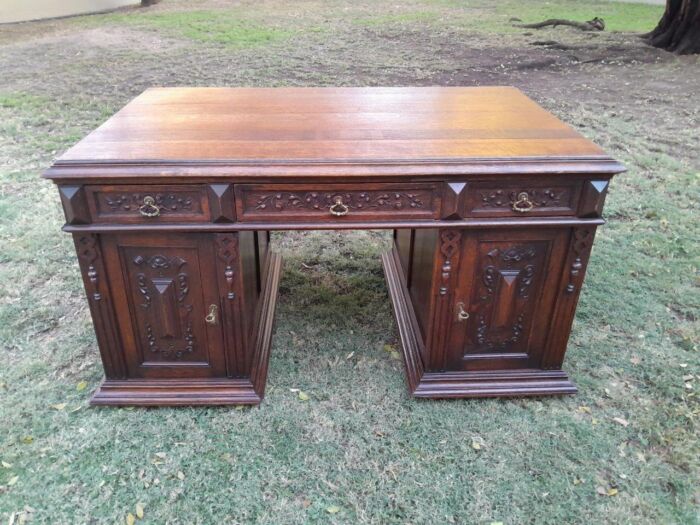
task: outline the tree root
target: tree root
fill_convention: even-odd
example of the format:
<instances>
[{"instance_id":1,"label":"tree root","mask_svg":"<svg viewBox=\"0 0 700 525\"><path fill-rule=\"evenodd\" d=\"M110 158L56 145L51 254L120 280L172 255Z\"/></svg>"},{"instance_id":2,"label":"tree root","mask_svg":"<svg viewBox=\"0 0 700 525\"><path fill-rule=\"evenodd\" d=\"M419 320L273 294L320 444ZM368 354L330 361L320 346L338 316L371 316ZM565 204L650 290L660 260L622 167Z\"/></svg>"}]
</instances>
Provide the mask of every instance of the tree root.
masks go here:
<instances>
[{"instance_id":1,"label":"tree root","mask_svg":"<svg viewBox=\"0 0 700 525\"><path fill-rule=\"evenodd\" d=\"M603 31L605 28L605 23L603 19L596 17L586 22L580 22L563 19L549 19L542 22L530 24L514 24L515 27L537 29L549 26L555 27L561 25L571 26L585 31Z\"/></svg>"}]
</instances>

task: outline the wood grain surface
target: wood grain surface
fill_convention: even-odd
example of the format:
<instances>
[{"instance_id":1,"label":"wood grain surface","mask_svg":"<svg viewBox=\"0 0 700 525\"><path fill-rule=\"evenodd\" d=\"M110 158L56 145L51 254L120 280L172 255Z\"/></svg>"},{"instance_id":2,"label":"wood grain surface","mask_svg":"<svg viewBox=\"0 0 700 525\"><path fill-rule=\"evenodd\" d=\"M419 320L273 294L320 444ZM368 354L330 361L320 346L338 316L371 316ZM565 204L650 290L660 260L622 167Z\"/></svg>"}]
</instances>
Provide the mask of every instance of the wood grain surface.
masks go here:
<instances>
[{"instance_id":1,"label":"wood grain surface","mask_svg":"<svg viewBox=\"0 0 700 525\"><path fill-rule=\"evenodd\" d=\"M443 160L527 157L582 158L609 158L601 149L512 87L478 87L462 88L413 87L401 88L156 88L145 91L92 133L60 157L57 162L146 161L338 161Z\"/></svg>"}]
</instances>

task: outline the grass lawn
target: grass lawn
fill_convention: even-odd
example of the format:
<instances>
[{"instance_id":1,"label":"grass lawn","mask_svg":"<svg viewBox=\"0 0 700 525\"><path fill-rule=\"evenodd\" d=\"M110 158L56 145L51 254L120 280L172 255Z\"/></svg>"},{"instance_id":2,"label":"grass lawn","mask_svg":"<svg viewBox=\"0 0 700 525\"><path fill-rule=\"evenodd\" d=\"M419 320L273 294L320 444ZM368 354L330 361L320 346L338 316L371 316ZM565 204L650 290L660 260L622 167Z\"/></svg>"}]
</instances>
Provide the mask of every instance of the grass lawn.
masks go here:
<instances>
[{"instance_id":1,"label":"grass lawn","mask_svg":"<svg viewBox=\"0 0 700 525\"><path fill-rule=\"evenodd\" d=\"M265 1L165 0L153 8L0 27L0 523L117 524L144 512L138 523L204 524L401 523L494 523L700 523L699 360L700 172L700 58L675 56L645 47L634 34L651 30L663 7L596 1L544 1L408 0L396 2ZM55 187L38 177L53 159L149 85L439 85L514 84L628 165L612 185L606 207L607 224L599 230L564 366L581 390L575 397L534 399L417 401L407 395L379 254L389 243L388 232L275 232L274 245L285 259L266 399L259 408L89 409L88 398L103 375L71 240L60 231L63 220ZM512 16L527 22L559 17L585 20L602 16L610 31L586 34L570 28L527 30L512 27Z\"/></svg>"}]
</instances>

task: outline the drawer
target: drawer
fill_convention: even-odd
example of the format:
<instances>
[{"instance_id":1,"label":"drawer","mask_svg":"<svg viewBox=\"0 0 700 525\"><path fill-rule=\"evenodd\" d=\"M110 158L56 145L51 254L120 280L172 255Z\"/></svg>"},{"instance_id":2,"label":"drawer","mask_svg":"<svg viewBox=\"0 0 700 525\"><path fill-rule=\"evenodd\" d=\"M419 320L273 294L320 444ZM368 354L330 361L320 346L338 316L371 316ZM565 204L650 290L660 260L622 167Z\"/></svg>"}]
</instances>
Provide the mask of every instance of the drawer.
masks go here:
<instances>
[{"instance_id":1,"label":"drawer","mask_svg":"<svg viewBox=\"0 0 700 525\"><path fill-rule=\"evenodd\" d=\"M551 184L545 184L534 182L516 181L477 182L468 184L463 211L463 217L513 217L536 216L576 216L581 190L581 181L574 180Z\"/></svg>"},{"instance_id":2,"label":"drawer","mask_svg":"<svg viewBox=\"0 0 700 525\"><path fill-rule=\"evenodd\" d=\"M87 202L93 222L149 223L168 222L206 222L210 220L210 209L206 188L202 185L150 185L146 186L134 185L105 185L101 186L86 186Z\"/></svg>"},{"instance_id":3,"label":"drawer","mask_svg":"<svg viewBox=\"0 0 700 525\"><path fill-rule=\"evenodd\" d=\"M293 221L304 222L310 220L326 219L330 222L359 220L366 221L417 219L434 219L439 217L440 196L437 184L425 183L406 184L244 184L235 186L236 202L236 213L238 220L244 222L264 221L280 222Z\"/></svg>"}]
</instances>

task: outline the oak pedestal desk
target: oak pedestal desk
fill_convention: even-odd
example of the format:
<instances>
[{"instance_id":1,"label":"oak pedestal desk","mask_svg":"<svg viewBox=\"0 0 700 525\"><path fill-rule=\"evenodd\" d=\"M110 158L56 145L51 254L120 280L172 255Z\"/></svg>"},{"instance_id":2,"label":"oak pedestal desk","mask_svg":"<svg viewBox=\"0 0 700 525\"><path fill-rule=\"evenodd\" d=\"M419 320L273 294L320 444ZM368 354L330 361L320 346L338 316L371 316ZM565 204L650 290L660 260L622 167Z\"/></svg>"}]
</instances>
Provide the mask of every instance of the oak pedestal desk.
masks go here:
<instances>
[{"instance_id":1,"label":"oak pedestal desk","mask_svg":"<svg viewBox=\"0 0 700 525\"><path fill-rule=\"evenodd\" d=\"M61 157L44 175L57 183L66 219L65 230L73 235L106 377L91 401L98 405L171 405L258 404L264 395L281 259L269 249L269 230L314 229L393 229L394 247L382 260L401 339L408 385L413 396L432 398L569 394L577 391L561 367L596 227L603 223L601 213L610 178L625 168L517 90L509 87L432 88L167 88L147 90Z\"/></svg>"}]
</instances>

